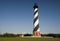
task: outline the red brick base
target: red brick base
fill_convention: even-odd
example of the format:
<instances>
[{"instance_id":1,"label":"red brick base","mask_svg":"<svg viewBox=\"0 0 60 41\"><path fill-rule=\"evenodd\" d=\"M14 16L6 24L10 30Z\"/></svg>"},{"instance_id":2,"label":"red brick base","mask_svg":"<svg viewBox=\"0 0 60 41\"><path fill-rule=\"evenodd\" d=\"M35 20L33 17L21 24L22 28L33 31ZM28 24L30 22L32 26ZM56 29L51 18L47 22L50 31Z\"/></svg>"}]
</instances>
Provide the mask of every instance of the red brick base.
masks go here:
<instances>
[{"instance_id":1,"label":"red brick base","mask_svg":"<svg viewBox=\"0 0 60 41\"><path fill-rule=\"evenodd\" d=\"M24 34L20 34L20 36L18 37L23 38L24 36Z\"/></svg>"},{"instance_id":2,"label":"red brick base","mask_svg":"<svg viewBox=\"0 0 60 41\"><path fill-rule=\"evenodd\" d=\"M34 31L33 36L41 37L41 36L40 32L35 32Z\"/></svg>"}]
</instances>

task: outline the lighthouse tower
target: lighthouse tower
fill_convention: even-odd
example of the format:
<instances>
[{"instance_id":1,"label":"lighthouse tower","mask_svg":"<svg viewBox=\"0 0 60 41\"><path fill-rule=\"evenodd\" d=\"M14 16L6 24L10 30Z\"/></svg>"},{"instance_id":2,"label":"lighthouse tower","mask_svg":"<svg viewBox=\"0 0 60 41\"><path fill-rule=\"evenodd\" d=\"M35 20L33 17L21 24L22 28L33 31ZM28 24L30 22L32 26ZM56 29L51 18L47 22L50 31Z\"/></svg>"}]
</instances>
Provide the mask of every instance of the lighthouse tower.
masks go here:
<instances>
[{"instance_id":1,"label":"lighthouse tower","mask_svg":"<svg viewBox=\"0 0 60 41\"><path fill-rule=\"evenodd\" d=\"M41 37L40 31L39 24L38 12L38 7L36 3L35 2L33 9L34 7L34 20L33 25L34 27L33 32L33 36L36 37Z\"/></svg>"}]
</instances>

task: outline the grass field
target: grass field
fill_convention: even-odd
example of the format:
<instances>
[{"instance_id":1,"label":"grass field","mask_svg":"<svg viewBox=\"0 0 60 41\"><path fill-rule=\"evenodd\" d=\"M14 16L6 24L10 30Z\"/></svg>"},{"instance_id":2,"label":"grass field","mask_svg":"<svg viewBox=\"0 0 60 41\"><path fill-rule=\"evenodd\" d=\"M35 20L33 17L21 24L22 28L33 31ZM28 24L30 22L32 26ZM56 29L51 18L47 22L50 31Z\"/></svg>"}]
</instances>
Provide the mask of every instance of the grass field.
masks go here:
<instances>
[{"instance_id":1,"label":"grass field","mask_svg":"<svg viewBox=\"0 0 60 41\"><path fill-rule=\"evenodd\" d=\"M5 37L0 37L0 41L60 41L60 38L24 38L14 37L10 37L6 38L8 37L3 38Z\"/></svg>"}]
</instances>

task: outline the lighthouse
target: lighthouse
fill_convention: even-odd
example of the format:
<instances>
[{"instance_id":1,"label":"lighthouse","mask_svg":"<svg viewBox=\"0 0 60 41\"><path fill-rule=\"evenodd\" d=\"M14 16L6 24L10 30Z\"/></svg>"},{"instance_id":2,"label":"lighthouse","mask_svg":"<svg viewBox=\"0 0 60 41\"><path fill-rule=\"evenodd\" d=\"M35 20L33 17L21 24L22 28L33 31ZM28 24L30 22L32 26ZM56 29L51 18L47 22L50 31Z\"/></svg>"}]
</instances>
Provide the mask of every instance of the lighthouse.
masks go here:
<instances>
[{"instance_id":1,"label":"lighthouse","mask_svg":"<svg viewBox=\"0 0 60 41\"><path fill-rule=\"evenodd\" d=\"M33 31L33 36L36 37L41 37L40 28L39 27L39 23L38 12L38 6L35 2L33 9L34 7L34 15L33 26L34 26Z\"/></svg>"}]
</instances>

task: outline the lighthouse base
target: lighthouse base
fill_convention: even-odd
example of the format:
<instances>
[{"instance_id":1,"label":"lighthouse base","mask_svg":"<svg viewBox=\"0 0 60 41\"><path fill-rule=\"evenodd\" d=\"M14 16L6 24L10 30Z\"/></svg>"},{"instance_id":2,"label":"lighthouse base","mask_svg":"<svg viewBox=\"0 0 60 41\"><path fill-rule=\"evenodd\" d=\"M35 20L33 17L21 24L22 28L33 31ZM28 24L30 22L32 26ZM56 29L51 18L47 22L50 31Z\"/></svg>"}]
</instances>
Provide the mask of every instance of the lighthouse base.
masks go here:
<instances>
[{"instance_id":1,"label":"lighthouse base","mask_svg":"<svg viewBox=\"0 0 60 41\"><path fill-rule=\"evenodd\" d=\"M33 37L41 37L41 36L40 32L36 31L37 32L33 32Z\"/></svg>"}]
</instances>

